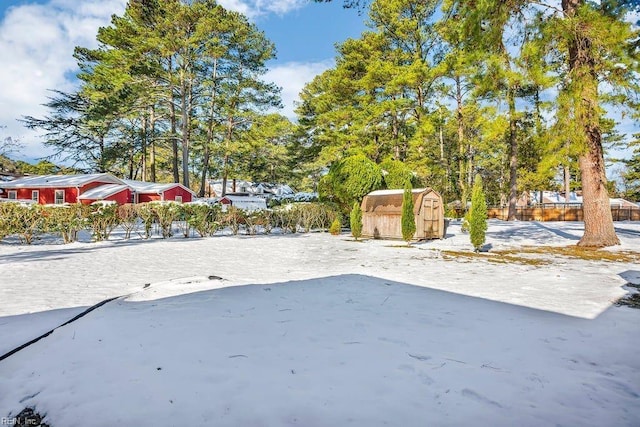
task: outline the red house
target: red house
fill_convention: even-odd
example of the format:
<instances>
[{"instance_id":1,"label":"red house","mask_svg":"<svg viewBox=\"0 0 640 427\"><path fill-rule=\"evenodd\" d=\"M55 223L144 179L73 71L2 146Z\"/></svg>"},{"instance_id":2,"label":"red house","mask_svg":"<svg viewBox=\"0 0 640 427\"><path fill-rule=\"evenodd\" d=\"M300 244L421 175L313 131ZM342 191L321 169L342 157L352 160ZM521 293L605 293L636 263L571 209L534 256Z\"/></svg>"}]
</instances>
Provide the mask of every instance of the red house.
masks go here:
<instances>
[{"instance_id":1,"label":"red house","mask_svg":"<svg viewBox=\"0 0 640 427\"><path fill-rule=\"evenodd\" d=\"M123 181L133 190L136 203L144 203L152 201L166 201L187 202L191 202L196 195L192 190L179 183L158 183L128 180Z\"/></svg>"},{"instance_id":2,"label":"red house","mask_svg":"<svg viewBox=\"0 0 640 427\"><path fill-rule=\"evenodd\" d=\"M82 202L87 203L97 200L112 200L108 197L114 196L121 197L118 193L108 195L104 198L83 199L82 197L94 189L108 185L116 185L127 187L123 181L107 173L100 174L70 175L56 175L28 176L5 182L0 182L0 197L11 200L30 200L42 204L58 204Z\"/></svg>"},{"instance_id":3,"label":"red house","mask_svg":"<svg viewBox=\"0 0 640 427\"><path fill-rule=\"evenodd\" d=\"M0 198L11 200L28 200L43 204L53 204L76 203L90 204L96 201L112 201L119 204L132 203L143 203L153 201L164 201L191 202L196 194L186 187L178 183L152 183L119 179L107 173L102 174L29 176L6 182L0 182Z\"/></svg>"}]
</instances>

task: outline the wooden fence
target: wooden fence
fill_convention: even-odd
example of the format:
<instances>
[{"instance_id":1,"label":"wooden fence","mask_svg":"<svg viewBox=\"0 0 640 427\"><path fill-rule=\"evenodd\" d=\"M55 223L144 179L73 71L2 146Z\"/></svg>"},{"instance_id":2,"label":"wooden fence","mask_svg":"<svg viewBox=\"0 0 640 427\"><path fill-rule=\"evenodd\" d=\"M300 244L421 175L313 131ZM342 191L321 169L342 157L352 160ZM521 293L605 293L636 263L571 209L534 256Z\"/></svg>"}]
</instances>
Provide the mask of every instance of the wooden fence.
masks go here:
<instances>
[{"instance_id":1,"label":"wooden fence","mask_svg":"<svg viewBox=\"0 0 640 427\"><path fill-rule=\"evenodd\" d=\"M561 204L551 204L549 205L540 205L532 207L520 207L516 208L516 219L522 221L583 221L583 210L581 206ZM613 207L612 205L611 210L614 221L640 221L640 207ZM506 220L508 213L508 208L490 207L488 210L488 217L497 219Z\"/></svg>"}]
</instances>

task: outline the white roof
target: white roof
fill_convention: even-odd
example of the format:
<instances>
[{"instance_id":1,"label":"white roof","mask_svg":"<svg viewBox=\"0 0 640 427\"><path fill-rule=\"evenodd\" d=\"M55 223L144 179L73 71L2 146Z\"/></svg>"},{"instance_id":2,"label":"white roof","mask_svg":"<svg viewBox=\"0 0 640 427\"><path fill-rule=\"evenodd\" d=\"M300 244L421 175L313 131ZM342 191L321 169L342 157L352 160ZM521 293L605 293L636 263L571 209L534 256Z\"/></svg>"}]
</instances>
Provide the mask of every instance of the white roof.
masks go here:
<instances>
[{"instance_id":1,"label":"white roof","mask_svg":"<svg viewBox=\"0 0 640 427\"><path fill-rule=\"evenodd\" d=\"M79 199L86 200L101 200L110 196L118 193L126 189L131 188L127 185L121 184L106 184L91 189L85 192L77 198Z\"/></svg>"},{"instance_id":2,"label":"white roof","mask_svg":"<svg viewBox=\"0 0 640 427\"><path fill-rule=\"evenodd\" d=\"M403 194L405 190L401 189L389 189L385 190L377 190L370 193L367 195L392 195ZM420 189L412 189L412 193L421 193L428 189L427 188L424 188Z\"/></svg>"},{"instance_id":3,"label":"white roof","mask_svg":"<svg viewBox=\"0 0 640 427\"><path fill-rule=\"evenodd\" d=\"M16 179L15 180L0 184L4 188L49 188L72 187L79 187L95 181L117 184L124 184L123 181L108 173L102 173L98 174L59 175L44 175L28 176Z\"/></svg>"},{"instance_id":4,"label":"white roof","mask_svg":"<svg viewBox=\"0 0 640 427\"><path fill-rule=\"evenodd\" d=\"M148 182L132 180L123 180L123 182L131 187L135 191L138 193L147 193L160 194L174 187L178 186L195 195L193 191L183 185L179 183L160 183Z\"/></svg>"},{"instance_id":5,"label":"white roof","mask_svg":"<svg viewBox=\"0 0 640 427\"><path fill-rule=\"evenodd\" d=\"M267 209L266 200L259 197L245 196L227 195L219 199L221 200L226 199L230 201L232 206L239 208L239 209L250 210L250 211L257 210Z\"/></svg>"}]
</instances>

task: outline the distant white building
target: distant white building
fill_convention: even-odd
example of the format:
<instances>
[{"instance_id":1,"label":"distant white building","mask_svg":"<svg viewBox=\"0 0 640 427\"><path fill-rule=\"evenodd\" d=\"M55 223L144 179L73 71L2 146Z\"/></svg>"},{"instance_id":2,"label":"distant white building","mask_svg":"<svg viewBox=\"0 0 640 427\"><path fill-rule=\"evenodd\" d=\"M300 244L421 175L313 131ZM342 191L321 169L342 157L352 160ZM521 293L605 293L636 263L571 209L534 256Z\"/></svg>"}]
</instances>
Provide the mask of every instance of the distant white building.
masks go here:
<instances>
[{"instance_id":1,"label":"distant white building","mask_svg":"<svg viewBox=\"0 0 640 427\"><path fill-rule=\"evenodd\" d=\"M260 183L255 183L250 181L240 180L227 180L226 187L224 194L243 194L268 199L275 197L293 197L296 193L288 184ZM223 180L209 180L205 193L206 197L222 197L223 193Z\"/></svg>"},{"instance_id":2,"label":"distant white building","mask_svg":"<svg viewBox=\"0 0 640 427\"><path fill-rule=\"evenodd\" d=\"M518 206L525 206L537 204L563 204L582 205L583 201L583 197L572 191L567 199L563 193L556 191L534 191L524 195L518 200ZM613 207L625 208L630 207L639 207L636 203L631 202L621 198L610 198L610 205Z\"/></svg>"}]
</instances>

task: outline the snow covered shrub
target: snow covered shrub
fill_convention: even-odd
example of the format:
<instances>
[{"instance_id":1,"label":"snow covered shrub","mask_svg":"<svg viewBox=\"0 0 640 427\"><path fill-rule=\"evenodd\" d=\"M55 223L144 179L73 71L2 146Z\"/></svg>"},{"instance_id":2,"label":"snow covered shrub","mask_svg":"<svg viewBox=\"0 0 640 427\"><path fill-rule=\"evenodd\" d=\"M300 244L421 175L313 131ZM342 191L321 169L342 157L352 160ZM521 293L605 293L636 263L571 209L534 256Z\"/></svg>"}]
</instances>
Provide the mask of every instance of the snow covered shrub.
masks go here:
<instances>
[{"instance_id":1,"label":"snow covered shrub","mask_svg":"<svg viewBox=\"0 0 640 427\"><path fill-rule=\"evenodd\" d=\"M90 205L90 211L88 217L89 226L91 227L94 239L97 241L108 240L111 233L119 224L120 221L117 212L118 204L105 202L101 202Z\"/></svg>"},{"instance_id":2,"label":"snow covered shrub","mask_svg":"<svg viewBox=\"0 0 640 427\"><path fill-rule=\"evenodd\" d=\"M351 233L353 237L357 240L361 237L362 233L363 224L362 223L362 211L359 203L356 201L353 205L350 216L350 221Z\"/></svg>"},{"instance_id":3,"label":"snow covered shrub","mask_svg":"<svg viewBox=\"0 0 640 427\"><path fill-rule=\"evenodd\" d=\"M66 205L53 205L45 207L47 225L46 229L51 232L60 233L65 244L77 241L77 237L79 232L88 226L89 207L79 203Z\"/></svg>"},{"instance_id":4,"label":"snow covered shrub","mask_svg":"<svg viewBox=\"0 0 640 427\"><path fill-rule=\"evenodd\" d=\"M246 220L246 215L243 210L233 206L229 206L223 216L222 224L229 227L234 235L237 235L241 224L245 224Z\"/></svg>"},{"instance_id":5,"label":"snow covered shrub","mask_svg":"<svg viewBox=\"0 0 640 427\"><path fill-rule=\"evenodd\" d=\"M43 206L38 204L24 206L12 203L7 203L13 206L11 214L7 217L9 234L18 234L23 242L27 244L31 244L37 235L46 231L47 219Z\"/></svg>"},{"instance_id":6,"label":"snow covered shrub","mask_svg":"<svg viewBox=\"0 0 640 427\"><path fill-rule=\"evenodd\" d=\"M488 216L486 200L481 175L476 175L472 193L471 206L468 216L469 229L471 242L476 252L478 252L485 242L487 226L487 220Z\"/></svg>"},{"instance_id":7,"label":"snow covered shrub","mask_svg":"<svg viewBox=\"0 0 640 427\"><path fill-rule=\"evenodd\" d=\"M142 221L144 226L145 234L144 238L150 238L153 225L156 220L155 212L151 203L144 203L136 205L136 210L139 217Z\"/></svg>"},{"instance_id":8,"label":"snow covered shrub","mask_svg":"<svg viewBox=\"0 0 640 427\"><path fill-rule=\"evenodd\" d=\"M217 231L220 226L220 219L221 209L219 205L191 205L191 211L190 215L187 219L187 221L192 228L202 237L213 235Z\"/></svg>"},{"instance_id":9,"label":"snow covered shrub","mask_svg":"<svg viewBox=\"0 0 640 427\"><path fill-rule=\"evenodd\" d=\"M285 233L289 232L294 233L297 231L298 223L298 212L292 207L294 206L290 204L284 206L275 208L273 211L274 225L277 227L281 228L282 232Z\"/></svg>"},{"instance_id":10,"label":"snow covered shrub","mask_svg":"<svg viewBox=\"0 0 640 427\"><path fill-rule=\"evenodd\" d=\"M404 189L402 206L401 209L401 230L403 239L408 243L412 240L416 231L416 227L414 211L414 205L412 191L410 183L407 181Z\"/></svg>"},{"instance_id":11,"label":"snow covered shrub","mask_svg":"<svg viewBox=\"0 0 640 427\"><path fill-rule=\"evenodd\" d=\"M0 240L10 235L15 233L11 219L15 215L17 210L16 207L19 206L15 203L0 203Z\"/></svg>"},{"instance_id":12,"label":"snow covered shrub","mask_svg":"<svg viewBox=\"0 0 640 427\"><path fill-rule=\"evenodd\" d=\"M330 234L335 235L339 235L341 232L341 222L340 220L337 216L330 225L329 230Z\"/></svg>"},{"instance_id":13,"label":"snow covered shrub","mask_svg":"<svg viewBox=\"0 0 640 427\"><path fill-rule=\"evenodd\" d=\"M193 214L193 209L194 205L188 204L176 203L176 216L175 221L177 221L177 225L182 234L184 238L188 238L190 236L192 227L189 219Z\"/></svg>"},{"instance_id":14,"label":"snow covered shrub","mask_svg":"<svg viewBox=\"0 0 640 427\"><path fill-rule=\"evenodd\" d=\"M245 212L244 219L245 227L246 225L247 234L251 235L255 235L257 231L257 226L261 223L261 218L260 211L252 211L250 212Z\"/></svg>"},{"instance_id":15,"label":"snow covered shrub","mask_svg":"<svg viewBox=\"0 0 640 427\"><path fill-rule=\"evenodd\" d=\"M131 204L126 204L118 206L117 211L117 215L119 219L120 224L123 229L125 233L124 239L129 239L132 232L136 230L138 226L138 212L135 205Z\"/></svg>"},{"instance_id":16,"label":"snow covered shrub","mask_svg":"<svg viewBox=\"0 0 640 427\"><path fill-rule=\"evenodd\" d=\"M262 211L258 211L259 217L259 222L258 224L262 226L265 233L266 234L270 234L273 227L274 222L273 215L271 210L260 210Z\"/></svg>"},{"instance_id":17,"label":"snow covered shrub","mask_svg":"<svg viewBox=\"0 0 640 427\"><path fill-rule=\"evenodd\" d=\"M169 202L149 202L153 210L155 218L160 227L163 239L173 236L172 228L173 222L177 220L179 215L180 205L179 203Z\"/></svg>"}]
</instances>

